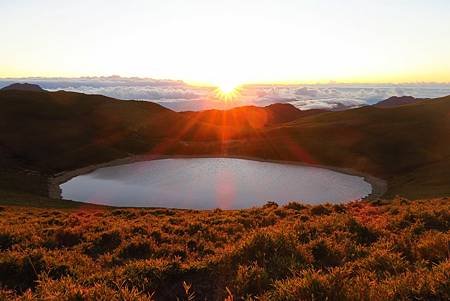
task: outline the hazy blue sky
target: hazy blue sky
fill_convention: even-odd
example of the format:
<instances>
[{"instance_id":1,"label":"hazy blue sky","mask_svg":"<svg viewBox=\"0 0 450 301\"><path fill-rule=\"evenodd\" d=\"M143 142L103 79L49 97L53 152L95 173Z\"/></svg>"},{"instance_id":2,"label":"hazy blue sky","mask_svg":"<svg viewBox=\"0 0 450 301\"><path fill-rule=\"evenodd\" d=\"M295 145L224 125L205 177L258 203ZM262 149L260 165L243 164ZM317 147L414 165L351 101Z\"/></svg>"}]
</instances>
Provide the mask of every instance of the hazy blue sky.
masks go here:
<instances>
[{"instance_id":1,"label":"hazy blue sky","mask_svg":"<svg viewBox=\"0 0 450 301\"><path fill-rule=\"evenodd\" d=\"M317 0L292 1L288 0L268 1L261 0L219 1L207 0L121 1L50 1L0 0L1 45L0 50L0 77L29 76L77 76L117 74L127 76L182 79L192 82L205 82L224 86L248 82L288 81L311 82L327 82L331 80L353 82L381 82L450 81L450 0L436 0L323 1Z\"/></svg>"}]
</instances>

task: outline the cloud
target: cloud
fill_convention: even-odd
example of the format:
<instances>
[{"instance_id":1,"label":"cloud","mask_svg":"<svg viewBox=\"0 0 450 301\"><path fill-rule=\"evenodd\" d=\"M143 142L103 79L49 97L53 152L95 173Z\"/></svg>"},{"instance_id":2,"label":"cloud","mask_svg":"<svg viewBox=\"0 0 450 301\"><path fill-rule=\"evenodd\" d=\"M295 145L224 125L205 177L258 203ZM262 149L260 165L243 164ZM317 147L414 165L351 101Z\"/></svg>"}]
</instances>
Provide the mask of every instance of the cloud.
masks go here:
<instances>
[{"instance_id":1,"label":"cloud","mask_svg":"<svg viewBox=\"0 0 450 301\"><path fill-rule=\"evenodd\" d=\"M450 84L405 84L401 85L389 84L382 85L368 84L364 85L358 84L333 84L331 85L288 86L268 87L258 87L259 90L264 90L258 92L259 97L255 102L256 104L265 105L276 102L281 102L290 103L301 109L325 109L338 110L345 107L350 108L373 104L393 96L403 96L407 95L422 98L431 98L450 95Z\"/></svg>"},{"instance_id":2,"label":"cloud","mask_svg":"<svg viewBox=\"0 0 450 301\"><path fill-rule=\"evenodd\" d=\"M393 96L403 96L407 95L422 98L431 98L450 95L450 84L425 83L407 84L341 84L337 83L310 85L247 85L240 90L238 99L232 102L226 103L218 99L214 92L214 88L191 86L181 81L143 78L127 78L116 76L108 77L56 78L28 78L0 79L0 88L15 82L25 82L38 84L45 89L52 90L65 90L93 94L100 94L120 99L131 99L152 101L177 111L210 109L215 108L221 109L243 105L252 105L263 106L278 102L285 103L290 103L301 109L326 109L337 110L350 107L358 107L375 103Z\"/></svg>"},{"instance_id":3,"label":"cloud","mask_svg":"<svg viewBox=\"0 0 450 301\"><path fill-rule=\"evenodd\" d=\"M316 97L318 93L318 91L313 89L310 89L306 87L302 87L302 88L296 90L295 93L297 95L313 97Z\"/></svg>"},{"instance_id":4,"label":"cloud","mask_svg":"<svg viewBox=\"0 0 450 301\"><path fill-rule=\"evenodd\" d=\"M0 79L0 87L19 81L37 84L46 89L52 90L72 88L89 87L117 87L121 86L126 87L186 87L188 85L182 81L174 80L131 77L109 76L107 77L90 77L68 78L59 78L61 77L47 78L34 77L24 78L10 78Z\"/></svg>"},{"instance_id":5,"label":"cloud","mask_svg":"<svg viewBox=\"0 0 450 301\"><path fill-rule=\"evenodd\" d=\"M334 99L315 99L313 100L301 100L291 101L290 103L299 108L303 110L316 109L340 110L348 108L354 108L363 106L368 104L362 100L354 99L340 99L342 100Z\"/></svg>"},{"instance_id":6,"label":"cloud","mask_svg":"<svg viewBox=\"0 0 450 301\"><path fill-rule=\"evenodd\" d=\"M99 94L119 99L146 100L153 100L155 101L167 99L197 99L201 96L194 91L184 88L168 86L164 87L153 87L131 86L96 87L90 86L82 86L78 87L68 87L64 90L92 94Z\"/></svg>"},{"instance_id":7,"label":"cloud","mask_svg":"<svg viewBox=\"0 0 450 301\"><path fill-rule=\"evenodd\" d=\"M15 82L26 82L40 85L43 88L52 91L63 90L91 94L99 94L120 99L152 100L155 101L167 99L198 99L201 95L188 85L181 81L171 80L164 80L144 78L126 78L118 76L111 76L107 77L92 77L70 78L32 78L10 79L0 79L0 88Z\"/></svg>"}]
</instances>

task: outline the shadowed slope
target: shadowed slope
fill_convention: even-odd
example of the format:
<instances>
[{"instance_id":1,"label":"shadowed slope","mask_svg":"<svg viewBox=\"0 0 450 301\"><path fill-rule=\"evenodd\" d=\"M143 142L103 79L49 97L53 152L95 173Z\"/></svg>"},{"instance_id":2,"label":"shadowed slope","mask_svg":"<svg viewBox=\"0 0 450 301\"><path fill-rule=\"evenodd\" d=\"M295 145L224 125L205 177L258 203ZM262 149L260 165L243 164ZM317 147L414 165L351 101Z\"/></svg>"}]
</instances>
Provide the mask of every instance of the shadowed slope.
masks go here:
<instances>
[{"instance_id":1,"label":"shadowed slope","mask_svg":"<svg viewBox=\"0 0 450 301\"><path fill-rule=\"evenodd\" d=\"M328 113L301 119L288 125L282 125L269 131L266 135L278 141L292 141L297 145L301 146L321 164L350 167L389 179L396 179L391 186L390 194L406 192L401 187L415 192L410 196L432 193L439 191L444 194L450 194L450 171L449 167L450 156L450 96L434 100L427 100L416 104L392 108L385 108L367 107L341 112ZM431 165L435 166L432 170L426 167ZM434 185L425 185L425 181ZM283 154L283 149L278 151Z\"/></svg>"},{"instance_id":2,"label":"shadowed slope","mask_svg":"<svg viewBox=\"0 0 450 301\"><path fill-rule=\"evenodd\" d=\"M400 97L394 96L387 99L374 104L375 107L384 108L396 107L398 106L414 104L422 101L425 99L421 99L410 96L402 96Z\"/></svg>"},{"instance_id":3,"label":"shadowed slope","mask_svg":"<svg viewBox=\"0 0 450 301\"><path fill-rule=\"evenodd\" d=\"M389 108L366 107L339 112L301 111L289 105L272 105L264 108L252 107L243 107L225 111L214 110L195 113L191 112L177 113L153 103L138 101L122 101L102 96L67 92L36 92L11 90L0 92L0 188L20 187L25 174L28 183L36 183L29 178L39 177L38 186L46 182L41 178L61 171L74 169L136 154L159 155L215 155L250 156L266 159L287 160L349 168L374 175L388 180L389 187L388 196L399 194L413 197L450 195L450 97L422 101L414 104ZM28 191L36 192L33 184ZM21 171L12 173L6 170Z\"/></svg>"},{"instance_id":4,"label":"shadowed slope","mask_svg":"<svg viewBox=\"0 0 450 301\"><path fill-rule=\"evenodd\" d=\"M123 156L132 151L139 151L151 144L153 139L169 136L169 129L166 125L171 123L176 119L177 114L159 105L148 102L137 102L121 101L98 95L88 95L63 91L57 92L35 92L11 90L0 92L0 148L3 158L7 157L12 158L14 165L53 171L54 168L72 168L78 165L80 161L86 163ZM153 127L154 131L144 131L143 129Z\"/></svg>"}]
</instances>

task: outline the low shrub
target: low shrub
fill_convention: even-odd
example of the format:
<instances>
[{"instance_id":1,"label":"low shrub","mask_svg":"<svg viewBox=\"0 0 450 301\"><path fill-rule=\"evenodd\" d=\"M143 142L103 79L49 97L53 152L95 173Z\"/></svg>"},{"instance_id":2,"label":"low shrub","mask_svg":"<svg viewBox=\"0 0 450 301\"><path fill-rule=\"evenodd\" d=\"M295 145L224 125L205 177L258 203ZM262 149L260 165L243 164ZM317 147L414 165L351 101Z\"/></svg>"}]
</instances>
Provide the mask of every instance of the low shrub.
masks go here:
<instances>
[{"instance_id":1,"label":"low shrub","mask_svg":"<svg viewBox=\"0 0 450 301\"><path fill-rule=\"evenodd\" d=\"M19 292L23 292L28 289L33 288L36 286L39 275L45 269L45 265L42 254L39 252L8 252L0 254L0 287L3 286L10 289L13 289Z\"/></svg>"},{"instance_id":2,"label":"low shrub","mask_svg":"<svg viewBox=\"0 0 450 301\"><path fill-rule=\"evenodd\" d=\"M262 297L262 300L285 301L310 300L330 300L329 296L330 294L330 287L326 276L314 270L303 270L298 276L285 280L274 282L274 288L270 293L266 294ZM330 299L334 301L339 299Z\"/></svg>"},{"instance_id":3,"label":"low shrub","mask_svg":"<svg viewBox=\"0 0 450 301\"><path fill-rule=\"evenodd\" d=\"M361 267L361 270L366 270L376 274L379 279L383 279L393 275L397 275L406 271L408 267L408 263L404 260L400 254L393 251L387 246L382 246L382 248L373 249L369 252L368 257L362 259L360 263Z\"/></svg>"},{"instance_id":4,"label":"low shrub","mask_svg":"<svg viewBox=\"0 0 450 301\"><path fill-rule=\"evenodd\" d=\"M238 265L248 263L253 263L265 269L265 270L271 279L279 279L288 276L291 270L299 268L305 264L306 262L305 256L297 246L294 237L277 233L257 232L245 241L241 247L233 253L233 262Z\"/></svg>"},{"instance_id":5,"label":"low shrub","mask_svg":"<svg viewBox=\"0 0 450 301\"><path fill-rule=\"evenodd\" d=\"M433 264L437 264L449 258L450 258L450 233L445 233L430 231L421 237L416 244L415 249L417 253L417 257L420 259L426 260Z\"/></svg>"},{"instance_id":6,"label":"low shrub","mask_svg":"<svg viewBox=\"0 0 450 301\"><path fill-rule=\"evenodd\" d=\"M119 253L119 257L123 259L146 259L151 257L153 249L148 241L140 240L134 240L126 244L120 249Z\"/></svg>"},{"instance_id":7,"label":"low shrub","mask_svg":"<svg viewBox=\"0 0 450 301\"><path fill-rule=\"evenodd\" d=\"M4 251L10 248L11 248L14 243L16 238L15 238L13 234L5 232L1 232L3 233L0 233L0 251Z\"/></svg>"},{"instance_id":8,"label":"low shrub","mask_svg":"<svg viewBox=\"0 0 450 301\"><path fill-rule=\"evenodd\" d=\"M288 204L284 206L284 208L289 209L291 209L297 211L301 211L307 209L307 206L301 203L295 202L289 202Z\"/></svg>"},{"instance_id":9,"label":"low shrub","mask_svg":"<svg viewBox=\"0 0 450 301\"><path fill-rule=\"evenodd\" d=\"M267 290L272 282L271 281L270 277L264 268L260 267L255 263L247 265L239 265L235 278L234 285L236 296L240 298L247 299L258 295L262 293Z\"/></svg>"},{"instance_id":10,"label":"low shrub","mask_svg":"<svg viewBox=\"0 0 450 301\"><path fill-rule=\"evenodd\" d=\"M111 231L109 232L105 232L103 233L93 241L91 246L87 248L87 253L94 256L103 254L107 252L111 252L115 250L120 244L122 240L121 241L121 236L119 231Z\"/></svg>"},{"instance_id":11,"label":"low shrub","mask_svg":"<svg viewBox=\"0 0 450 301\"><path fill-rule=\"evenodd\" d=\"M356 237L356 241L361 244L365 244L367 245L372 243L376 241L378 237L376 233L372 230L358 222L354 219L350 219L348 225L349 231L355 235Z\"/></svg>"},{"instance_id":12,"label":"low shrub","mask_svg":"<svg viewBox=\"0 0 450 301\"><path fill-rule=\"evenodd\" d=\"M332 267L340 265L342 263L344 255L340 253L340 251L335 248L330 242L324 239L319 239L312 242L311 245L311 253L314 259L314 264L319 267Z\"/></svg>"},{"instance_id":13,"label":"low shrub","mask_svg":"<svg viewBox=\"0 0 450 301\"><path fill-rule=\"evenodd\" d=\"M73 230L69 229L59 229L55 234L53 240L54 242L57 247L65 247L69 248L74 246L78 244L82 241L82 234L78 231Z\"/></svg>"},{"instance_id":14,"label":"low shrub","mask_svg":"<svg viewBox=\"0 0 450 301\"><path fill-rule=\"evenodd\" d=\"M312 215L327 215L331 213L331 210L325 206L323 205L316 205L318 206L313 206L310 211Z\"/></svg>"}]
</instances>

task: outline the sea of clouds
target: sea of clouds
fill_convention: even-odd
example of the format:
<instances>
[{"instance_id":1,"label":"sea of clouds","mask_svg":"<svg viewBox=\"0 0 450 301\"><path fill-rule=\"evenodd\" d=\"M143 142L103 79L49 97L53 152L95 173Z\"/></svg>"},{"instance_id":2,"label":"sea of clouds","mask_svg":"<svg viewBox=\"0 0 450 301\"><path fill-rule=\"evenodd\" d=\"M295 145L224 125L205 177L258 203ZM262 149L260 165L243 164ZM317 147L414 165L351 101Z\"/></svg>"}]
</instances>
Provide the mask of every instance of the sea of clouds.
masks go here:
<instances>
[{"instance_id":1,"label":"sea of clouds","mask_svg":"<svg viewBox=\"0 0 450 301\"><path fill-rule=\"evenodd\" d=\"M116 76L108 77L54 78L10 78L0 79L0 88L16 82L39 84L42 88L52 91L62 90L93 94L99 94L125 100L142 100L155 102L177 111L192 111L216 108L221 109L244 105L252 105L263 106L275 103L290 103L301 109L324 109L337 110L373 104L392 96L412 96L420 98L432 98L450 95L450 83L421 83L399 84L347 84L337 83L306 85L249 85L239 88L235 98L226 102L219 98L216 88L210 87L201 87L189 85L181 81L143 78L127 78Z\"/></svg>"}]
</instances>

